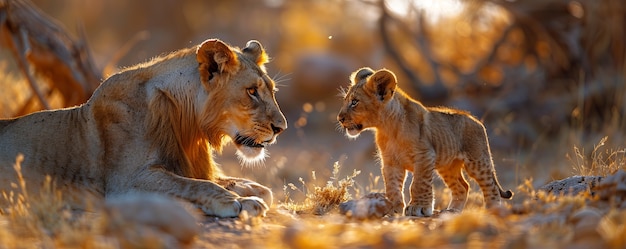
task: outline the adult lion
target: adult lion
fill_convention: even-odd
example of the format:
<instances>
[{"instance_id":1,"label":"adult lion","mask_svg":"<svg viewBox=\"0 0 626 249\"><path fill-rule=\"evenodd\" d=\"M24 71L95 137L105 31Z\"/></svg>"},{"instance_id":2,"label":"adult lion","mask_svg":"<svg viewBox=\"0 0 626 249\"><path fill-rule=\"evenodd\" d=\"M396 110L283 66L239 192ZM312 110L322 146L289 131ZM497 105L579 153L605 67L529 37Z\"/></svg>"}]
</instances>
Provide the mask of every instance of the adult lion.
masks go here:
<instances>
[{"instance_id":1,"label":"adult lion","mask_svg":"<svg viewBox=\"0 0 626 249\"><path fill-rule=\"evenodd\" d=\"M264 147L275 142L277 135L287 128L287 123L274 97L275 85L263 67L268 58L261 44L252 40L242 49L231 47L219 40L210 39L195 47L178 51L126 69L106 79L85 104L72 108L39 112L13 119L0 120L0 190L11 191L11 182L17 182L17 173L12 167L19 153L24 155L21 172L29 188L41 185L47 175L52 176L57 186L89 190L107 197L132 192L150 192L163 193L189 201L202 209L206 214L222 217L236 217L244 210L254 216L263 216L271 204L272 196L270 189L252 181L223 176L212 158L212 151L220 152L224 144L232 140L244 161L256 161L265 158Z\"/></svg>"}]
</instances>

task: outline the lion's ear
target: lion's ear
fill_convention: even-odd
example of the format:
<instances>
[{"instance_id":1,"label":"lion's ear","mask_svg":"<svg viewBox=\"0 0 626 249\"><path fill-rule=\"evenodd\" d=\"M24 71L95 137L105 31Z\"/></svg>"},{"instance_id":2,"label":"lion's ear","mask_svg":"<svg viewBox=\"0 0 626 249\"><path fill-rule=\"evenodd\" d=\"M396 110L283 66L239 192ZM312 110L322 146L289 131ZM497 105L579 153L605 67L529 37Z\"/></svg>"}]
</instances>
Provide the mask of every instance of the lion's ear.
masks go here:
<instances>
[{"instance_id":1,"label":"lion's ear","mask_svg":"<svg viewBox=\"0 0 626 249\"><path fill-rule=\"evenodd\" d=\"M368 79L365 86L366 89L371 92L378 96L379 100L384 102L389 100L393 95L395 91L397 84L397 79L394 73L386 69L383 69L376 72L370 77Z\"/></svg>"},{"instance_id":2,"label":"lion's ear","mask_svg":"<svg viewBox=\"0 0 626 249\"><path fill-rule=\"evenodd\" d=\"M202 81L207 82L217 75L224 73L231 74L237 71L239 67L239 62L235 52L225 43L217 39L209 39L202 43L198 48L196 54Z\"/></svg>"},{"instance_id":3,"label":"lion's ear","mask_svg":"<svg viewBox=\"0 0 626 249\"><path fill-rule=\"evenodd\" d=\"M374 72L371 68L367 67L364 67L354 72L350 77L352 84L357 84L371 75L375 73Z\"/></svg>"},{"instance_id":4,"label":"lion's ear","mask_svg":"<svg viewBox=\"0 0 626 249\"><path fill-rule=\"evenodd\" d=\"M269 60L268 56L265 51L261 43L255 40L251 40L247 42L246 46L242 51L244 56L245 56L254 62L260 67L264 70L264 64L268 62Z\"/></svg>"}]
</instances>

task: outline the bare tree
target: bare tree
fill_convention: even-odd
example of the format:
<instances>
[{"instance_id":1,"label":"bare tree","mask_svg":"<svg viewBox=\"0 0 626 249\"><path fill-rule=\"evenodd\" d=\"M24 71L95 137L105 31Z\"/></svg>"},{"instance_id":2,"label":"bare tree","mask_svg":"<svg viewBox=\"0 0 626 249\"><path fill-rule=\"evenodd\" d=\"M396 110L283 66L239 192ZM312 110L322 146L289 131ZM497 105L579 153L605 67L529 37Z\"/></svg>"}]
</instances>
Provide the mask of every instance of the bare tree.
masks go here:
<instances>
[{"instance_id":1,"label":"bare tree","mask_svg":"<svg viewBox=\"0 0 626 249\"><path fill-rule=\"evenodd\" d=\"M479 24L481 8L496 6L508 16L508 25L496 28L491 40L491 47L477 58L473 58L473 68L461 70L452 59L435 55L432 40L432 25L426 25L423 12L415 11L417 18L397 18L389 11L384 0L375 2L381 11L378 27L385 49L401 70L409 79L424 102L433 104L448 103L464 98L469 99L475 104L486 105L479 108L500 117L511 112L516 113L516 123L529 123L533 128L520 128L520 130L537 130L533 134L558 132L563 123L573 122L587 130L601 131L607 127L626 127L626 103L624 82L626 78L626 46L623 42L626 34L626 3L619 0L606 0L602 1L584 0L580 1L558 0L504 1L495 0L463 1L467 9L463 19L470 26ZM415 50L427 62L421 66L428 67L434 76L432 84L426 84L398 50L392 38L399 33L412 39L410 48ZM494 69L502 74L501 83L493 86L483 84L482 72L486 69ZM525 58L513 64L504 61L499 51L515 48ZM454 73L457 81L453 89L446 89L440 74L444 70ZM524 63L530 60L536 62L536 69L529 70ZM453 91L457 93L454 99L450 99ZM395 26L394 34L389 28Z\"/></svg>"},{"instance_id":2,"label":"bare tree","mask_svg":"<svg viewBox=\"0 0 626 249\"><path fill-rule=\"evenodd\" d=\"M26 0L0 0L0 45L11 50L21 71L27 80L34 95L15 115L22 115L32 111L34 102L38 101L43 109L50 109L47 99L54 91L58 91L63 98L63 106L73 106L83 103L88 99L99 84L101 76L94 66L87 46L84 37L78 40L73 38L55 21ZM35 82L36 78L33 72L47 81L51 91L43 93Z\"/></svg>"}]
</instances>

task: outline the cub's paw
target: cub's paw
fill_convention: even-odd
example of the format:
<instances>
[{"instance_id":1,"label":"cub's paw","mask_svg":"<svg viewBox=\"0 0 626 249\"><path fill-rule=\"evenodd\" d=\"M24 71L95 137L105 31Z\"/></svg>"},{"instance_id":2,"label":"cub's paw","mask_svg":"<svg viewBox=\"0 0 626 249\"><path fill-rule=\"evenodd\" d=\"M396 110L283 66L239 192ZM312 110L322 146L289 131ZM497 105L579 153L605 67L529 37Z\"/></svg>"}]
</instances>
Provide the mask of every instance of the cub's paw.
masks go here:
<instances>
[{"instance_id":1,"label":"cub's paw","mask_svg":"<svg viewBox=\"0 0 626 249\"><path fill-rule=\"evenodd\" d=\"M403 215L404 205L403 203L399 203L395 204L392 204L392 207L389 213L390 214Z\"/></svg>"},{"instance_id":2,"label":"cub's paw","mask_svg":"<svg viewBox=\"0 0 626 249\"><path fill-rule=\"evenodd\" d=\"M433 209L432 205L428 205L410 204L405 209L405 216L429 217L433 215Z\"/></svg>"},{"instance_id":3,"label":"cub's paw","mask_svg":"<svg viewBox=\"0 0 626 249\"><path fill-rule=\"evenodd\" d=\"M268 205L261 198L254 196L251 196L247 197L242 197L238 199L239 204L240 202L241 208L241 212L246 211L248 216L255 217L259 216L261 217L265 217L266 213L269 209Z\"/></svg>"},{"instance_id":4,"label":"cub's paw","mask_svg":"<svg viewBox=\"0 0 626 249\"><path fill-rule=\"evenodd\" d=\"M440 211L442 212L440 213L445 214L443 213L452 214L460 214L462 211L462 209L454 208L448 208Z\"/></svg>"}]
</instances>

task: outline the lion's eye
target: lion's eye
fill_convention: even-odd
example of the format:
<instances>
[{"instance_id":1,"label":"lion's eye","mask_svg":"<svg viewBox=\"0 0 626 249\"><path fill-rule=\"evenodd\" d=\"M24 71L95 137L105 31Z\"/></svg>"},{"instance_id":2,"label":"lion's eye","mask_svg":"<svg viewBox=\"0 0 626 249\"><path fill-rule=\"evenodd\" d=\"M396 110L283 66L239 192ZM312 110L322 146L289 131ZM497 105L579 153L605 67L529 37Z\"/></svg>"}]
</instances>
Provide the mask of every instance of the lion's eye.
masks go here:
<instances>
[{"instance_id":1,"label":"lion's eye","mask_svg":"<svg viewBox=\"0 0 626 249\"><path fill-rule=\"evenodd\" d=\"M358 105L358 100L354 99L353 99L350 104L351 109L352 108L356 107L357 103Z\"/></svg>"},{"instance_id":2,"label":"lion's eye","mask_svg":"<svg viewBox=\"0 0 626 249\"><path fill-rule=\"evenodd\" d=\"M253 88L248 88L246 89L247 93L251 96L257 97L258 96L258 92L256 87L251 87Z\"/></svg>"}]
</instances>

